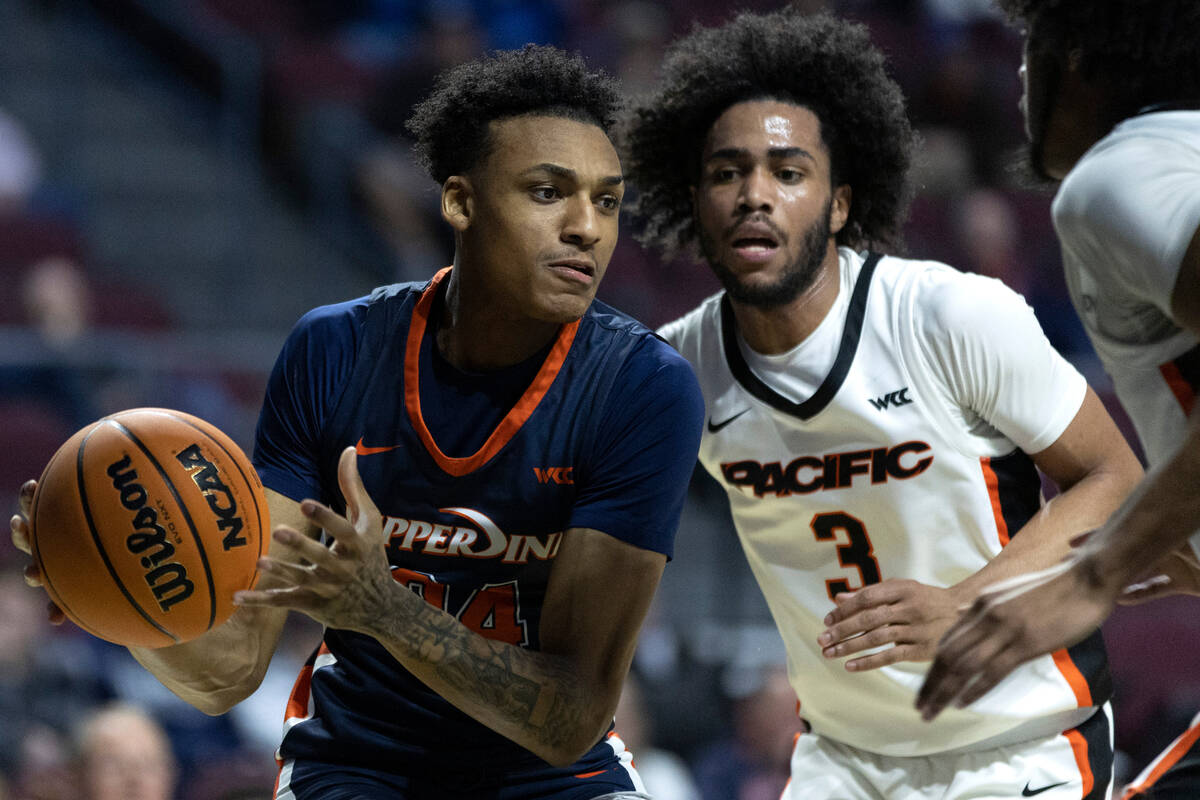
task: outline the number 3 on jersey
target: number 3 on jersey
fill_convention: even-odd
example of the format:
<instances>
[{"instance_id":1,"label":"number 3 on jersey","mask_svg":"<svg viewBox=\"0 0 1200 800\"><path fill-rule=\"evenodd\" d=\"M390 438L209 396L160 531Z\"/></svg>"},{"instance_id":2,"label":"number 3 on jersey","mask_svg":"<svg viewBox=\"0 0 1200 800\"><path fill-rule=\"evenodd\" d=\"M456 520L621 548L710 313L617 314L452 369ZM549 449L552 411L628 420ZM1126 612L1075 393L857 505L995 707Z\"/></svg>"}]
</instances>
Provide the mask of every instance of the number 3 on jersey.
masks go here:
<instances>
[{"instance_id":1,"label":"number 3 on jersey","mask_svg":"<svg viewBox=\"0 0 1200 800\"><path fill-rule=\"evenodd\" d=\"M526 624L520 615L519 594L516 580L498 584L488 584L472 592L455 614L448 606L447 585L438 582L430 575L403 568L393 568L392 574L394 579L411 589L433 606L456 616L460 622L473 631L489 639L522 646L528 644Z\"/></svg>"},{"instance_id":2,"label":"number 3 on jersey","mask_svg":"<svg viewBox=\"0 0 1200 800\"><path fill-rule=\"evenodd\" d=\"M844 567L857 569L862 581L861 585L852 587L845 578L826 579L828 596L833 599L840 593L859 589L881 581L879 565L874 557L873 548L865 527L860 520L842 511L815 514L810 524L816 539L821 542L838 541L838 531L845 532L849 544L837 544L839 563Z\"/></svg>"}]
</instances>

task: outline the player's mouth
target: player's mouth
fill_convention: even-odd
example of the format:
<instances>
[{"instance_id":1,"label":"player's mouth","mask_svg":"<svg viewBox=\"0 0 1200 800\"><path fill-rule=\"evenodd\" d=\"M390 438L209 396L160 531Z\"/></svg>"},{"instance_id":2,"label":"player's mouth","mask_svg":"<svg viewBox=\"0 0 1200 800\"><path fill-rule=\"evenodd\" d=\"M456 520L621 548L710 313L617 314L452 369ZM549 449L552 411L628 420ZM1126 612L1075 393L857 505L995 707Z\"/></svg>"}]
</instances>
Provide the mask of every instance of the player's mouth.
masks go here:
<instances>
[{"instance_id":1,"label":"player's mouth","mask_svg":"<svg viewBox=\"0 0 1200 800\"><path fill-rule=\"evenodd\" d=\"M582 258L556 259L549 263L549 267L557 274L564 279L581 283L588 286L595 280L596 272L596 264L590 260Z\"/></svg>"},{"instance_id":2,"label":"player's mouth","mask_svg":"<svg viewBox=\"0 0 1200 800\"><path fill-rule=\"evenodd\" d=\"M770 226L760 223L749 223L739 226L733 232L731 238L731 248L738 257L744 260L757 263L768 261L773 257L780 247L779 239Z\"/></svg>"}]
</instances>

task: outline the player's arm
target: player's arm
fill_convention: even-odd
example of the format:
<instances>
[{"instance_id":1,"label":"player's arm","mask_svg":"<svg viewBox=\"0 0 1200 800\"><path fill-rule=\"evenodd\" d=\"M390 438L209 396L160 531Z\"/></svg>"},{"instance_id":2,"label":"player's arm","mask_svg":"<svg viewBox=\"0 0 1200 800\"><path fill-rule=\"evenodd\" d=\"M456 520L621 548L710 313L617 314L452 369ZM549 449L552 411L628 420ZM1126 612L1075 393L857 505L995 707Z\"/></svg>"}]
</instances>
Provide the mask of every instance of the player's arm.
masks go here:
<instances>
[{"instance_id":1,"label":"player's arm","mask_svg":"<svg viewBox=\"0 0 1200 800\"><path fill-rule=\"evenodd\" d=\"M205 713L220 715L254 692L261 683L278 642L288 613L286 609L263 607L239 607L225 623L192 641L164 648L128 648L134 658L177 696ZM300 511L300 503L267 488L266 493L272 524L289 528L314 538L318 532ZM268 551L272 558L295 563L299 557L296 549L272 536ZM276 582L275 576L263 572L256 585L259 589L271 588Z\"/></svg>"},{"instance_id":2,"label":"player's arm","mask_svg":"<svg viewBox=\"0 0 1200 800\"><path fill-rule=\"evenodd\" d=\"M1188 580L1173 580L1141 596L1146 597L1178 591L1193 593L1200 582L1195 569L1195 555L1186 540L1200 529L1200 414L1193 413L1182 442L1173 457L1155 467L1130 500L1109 522L1090 539L1086 548L1086 568L1092 571L1103 592L1115 598L1132 582L1155 572L1164 559L1171 559L1173 550L1184 557L1174 559L1177 565L1190 565ZM1197 228L1185 252L1171 295L1171 316L1178 325L1200 337L1200 228Z\"/></svg>"},{"instance_id":3,"label":"player's arm","mask_svg":"<svg viewBox=\"0 0 1200 800\"><path fill-rule=\"evenodd\" d=\"M952 702L961 707L982 696L1022 662L1082 640L1102 622L1129 584L1157 571L1170 558L1169 573L1181 567L1188 584L1196 585L1193 555L1185 542L1200 520L1200 421L1193 419L1175 456L1155 468L1111 517L1060 565L989 588L947 634L918 697L918 707L929 720ZM1137 264L1137 273L1121 277L1171 315L1177 324L1200 336L1200 227L1177 229L1174 220L1196 220L1200 203L1195 172L1185 181L1181 165L1166 166L1162 159L1146 159L1143 163L1156 172L1113 180L1114 171L1102 160L1093 159L1087 169L1074 169L1056 203L1055 222L1063 242L1092 248L1097 263L1112 267L1105 255L1112 249L1125 251L1123 262Z\"/></svg>"},{"instance_id":4,"label":"player's arm","mask_svg":"<svg viewBox=\"0 0 1200 800\"><path fill-rule=\"evenodd\" d=\"M1132 490L1143 474L1139 462L1096 394L1088 387L1083 403L1071 423L1053 444L1031 457L1039 469L1059 487L1059 494L1052 499L1017 532L999 554L980 570L954 587L964 606L973 602L987 585L1021 574L1053 566L1070 552L1071 542L1077 535L1102 524Z\"/></svg>"},{"instance_id":5,"label":"player's arm","mask_svg":"<svg viewBox=\"0 0 1200 800\"><path fill-rule=\"evenodd\" d=\"M840 658L889 643L894 647L846 662L851 672L876 668L900 661L932 660L938 640L987 586L1007 578L1056 565L1069 551L1072 537L1102 523L1134 486L1142 473L1139 463L1095 393L1089 388L1076 415L1054 443L1032 456L1036 466L1060 487L1060 492L1011 537L1009 544L980 570L950 588L940 588L906 580L888 580L847 595L840 595L819 641L827 658Z\"/></svg>"},{"instance_id":6,"label":"player's arm","mask_svg":"<svg viewBox=\"0 0 1200 800\"><path fill-rule=\"evenodd\" d=\"M236 600L248 609L277 612L292 607L331 627L356 631L375 638L408 670L465 713L555 765L570 765L599 740L612 718L637 637L665 563L664 555L630 545L600 532L579 527L567 530L553 566L541 618L541 652L484 638L393 579L385 556L381 515L361 483L353 448L346 448L339 462L338 481L348 505L345 517L312 500L299 505L308 524L323 528L334 541L329 548L289 528L276 529L274 538L290 548L298 560L266 559L261 564L276 581L273 588L238 593Z\"/></svg>"},{"instance_id":7,"label":"player's arm","mask_svg":"<svg viewBox=\"0 0 1200 800\"><path fill-rule=\"evenodd\" d=\"M221 714L253 692L261 682L281 633L287 611L279 609L252 609L240 608L221 626L187 643L163 648L129 648L132 655L176 695L205 713ZM29 513L36 482L30 480L21 488L19 513L10 520L12 539L17 548L28 554L33 536ZM311 526L299 511L299 504L267 489L267 498L272 519L299 530L309 530ZM294 551L273 540L270 546L272 556L294 560ZM32 586L41 586L41 577L34 562L25 567L26 582ZM49 607L50 622L60 625L64 620L63 612L51 603ZM271 586L271 576L262 576L258 586Z\"/></svg>"}]
</instances>

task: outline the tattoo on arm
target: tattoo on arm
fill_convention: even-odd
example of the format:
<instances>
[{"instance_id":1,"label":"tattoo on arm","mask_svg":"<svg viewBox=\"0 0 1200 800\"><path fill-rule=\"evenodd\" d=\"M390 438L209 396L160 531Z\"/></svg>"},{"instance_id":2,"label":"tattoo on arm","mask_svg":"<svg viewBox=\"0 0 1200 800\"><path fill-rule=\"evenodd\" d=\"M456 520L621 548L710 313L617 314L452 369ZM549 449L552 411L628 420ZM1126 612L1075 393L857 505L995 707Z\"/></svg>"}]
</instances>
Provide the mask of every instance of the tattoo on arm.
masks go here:
<instances>
[{"instance_id":1,"label":"tattoo on arm","mask_svg":"<svg viewBox=\"0 0 1200 800\"><path fill-rule=\"evenodd\" d=\"M449 614L428 604L413 592L398 592L403 609L401 614L392 616L383 623L380 642L419 676L423 674L443 684L450 694L483 706L537 740L550 744L561 742L584 724L583 705L572 701L577 683L570 668L536 652L484 638L472 632Z\"/></svg>"}]
</instances>

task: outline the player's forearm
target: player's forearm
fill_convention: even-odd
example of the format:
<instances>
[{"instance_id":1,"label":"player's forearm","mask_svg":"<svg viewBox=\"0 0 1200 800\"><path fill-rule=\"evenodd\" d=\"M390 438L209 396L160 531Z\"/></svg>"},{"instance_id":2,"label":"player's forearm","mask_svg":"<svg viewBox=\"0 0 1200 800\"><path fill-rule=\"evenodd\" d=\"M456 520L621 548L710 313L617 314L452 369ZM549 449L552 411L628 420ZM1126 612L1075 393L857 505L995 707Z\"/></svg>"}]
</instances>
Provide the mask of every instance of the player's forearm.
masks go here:
<instances>
[{"instance_id":1,"label":"player's forearm","mask_svg":"<svg viewBox=\"0 0 1200 800\"><path fill-rule=\"evenodd\" d=\"M1050 567L1062 560L1071 550L1071 540L1077 535L1102 525L1134 487L1141 471L1124 464L1119 467L1097 469L1046 503L1021 529L1011 536L1009 544L983 568L957 585L955 589L964 603L973 601L984 588L1001 580Z\"/></svg>"},{"instance_id":2,"label":"player's forearm","mask_svg":"<svg viewBox=\"0 0 1200 800\"><path fill-rule=\"evenodd\" d=\"M1174 456L1151 471L1128 499L1087 543L1088 559L1095 571L1097 580L1117 592L1146 573L1167 554L1200 528L1200 415L1195 415L1190 422L1185 439Z\"/></svg>"},{"instance_id":3,"label":"player's forearm","mask_svg":"<svg viewBox=\"0 0 1200 800\"><path fill-rule=\"evenodd\" d=\"M557 766L573 763L602 736L613 715L601 698L606 693L589 684L569 659L490 640L469 630L452 616L431 606L411 591L397 583L389 601L393 613L380 614L372 629L361 631L376 638L398 661L438 694L483 724Z\"/></svg>"},{"instance_id":4,"label":"player's forearm","mask_svg":"<svg viewBox=\"0 0 1200 800\"><path fill-rule=\"evenodd\" d=\"M190 642L163 648L128 648L132 656L165 686L182 699L206 714L223 714L253 692L261 682L274 647L274 638L269 642L264 640L275 626L273 617L287 614L277 609L240 608L226 623Z\"/></svg>"}]
</instances>

